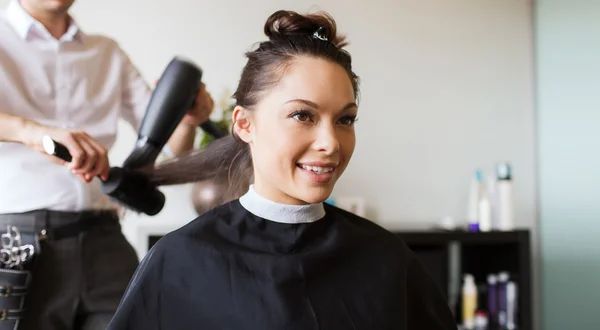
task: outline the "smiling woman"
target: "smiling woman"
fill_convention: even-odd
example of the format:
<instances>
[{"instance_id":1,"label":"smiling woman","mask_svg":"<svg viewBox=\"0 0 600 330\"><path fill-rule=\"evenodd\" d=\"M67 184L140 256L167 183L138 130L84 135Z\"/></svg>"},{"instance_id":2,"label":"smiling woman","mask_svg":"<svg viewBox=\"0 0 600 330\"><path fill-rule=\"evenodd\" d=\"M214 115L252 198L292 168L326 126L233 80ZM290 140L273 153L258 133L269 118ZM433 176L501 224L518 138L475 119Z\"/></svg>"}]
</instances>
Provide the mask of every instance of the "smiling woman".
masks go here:
<instances>
[{"instance_id":1,"label":"smiling woman","mask_svg":"<svg viewBox=\"0 0 600 330\"><path fill-rule=\"evenodd\" d=\"M324 201L331 193L336 182L347 166L355 147L354 123L357 115L358 78L351 69L351 56L341 48L347 44L344 37L337 34L336 22L327 14L300 15L287 11L280 11L273 14L265 24L264 31L270 40L259 44L257 49L246 54L249 60L244 68L235 94L236 106L233 112L233 134L217 141L200 151L165 162L145 171L152 181L159 185L179 184L210 179L229 180L229 188L219 203L224 203L239 197L246 192L251 182L259 193L277 202L300 204Z\"/></svg>"},{"instance_id":2,"label":"smiling woman","mask_svg":"<svg viewBox=\"0 0 600 330\"><path fill-rule=\"evenodd\" d=\"M231 188L222 205L212 209L178 230L168 234L153 245L134 276L109 329L304 329L348 329L443 330L456 329L452 314L442 295L420 263L399 238L368 220L324 203L351 159L355 146L355 125L357 114L358 77L352 72L350 55L343 49L345 39L337 35L335 21L326 13L303 15L287 11L278 11L268 18L264 30L270 40L261 43L257 49L249 53L235 96L237 104L232 114L233 134L212 143L205 149L144 171L157 184L172 184L227 177Z\"/></svg>"},{"instance_id":3,"label":"smiling woman","mask_svg":"<svg viewBox=\"0 0 600 330\"><path fill-rule=\"evenodd\" d=\"M335 62L319 57L302 56L295 59L292 65L287 66L276 86L264 94L253 110L243 106L238 106L233 113L234 126L236 135L249 146L253 160L254 176L254 187L259 194L276 202L288 204L306 204L322 202L330 195L338 178L341 176L351 157L355 146L354 124L357 110L353 85L346 70Z\"/></svg>"}]
</instances>

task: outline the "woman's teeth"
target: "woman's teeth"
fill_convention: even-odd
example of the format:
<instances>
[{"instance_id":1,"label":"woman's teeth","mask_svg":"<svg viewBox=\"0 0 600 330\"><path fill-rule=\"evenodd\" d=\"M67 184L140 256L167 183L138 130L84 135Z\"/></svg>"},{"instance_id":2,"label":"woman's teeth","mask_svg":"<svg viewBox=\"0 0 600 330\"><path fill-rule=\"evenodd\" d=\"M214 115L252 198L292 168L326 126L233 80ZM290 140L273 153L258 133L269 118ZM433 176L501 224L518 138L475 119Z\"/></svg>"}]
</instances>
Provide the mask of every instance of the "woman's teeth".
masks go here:
<instances>
[{"instance_id":1,"label":"woman's teeth","mask_svg":"<svg viewBox=\"0 0 600 330\"><path fill-rule=\"evenodd\" d=\"M307 170L312 171L318 174L322 174L331 172L335 169L332 167L322 167L314 166L300 165L300 167Z\"/></svg>"}]
</instances>

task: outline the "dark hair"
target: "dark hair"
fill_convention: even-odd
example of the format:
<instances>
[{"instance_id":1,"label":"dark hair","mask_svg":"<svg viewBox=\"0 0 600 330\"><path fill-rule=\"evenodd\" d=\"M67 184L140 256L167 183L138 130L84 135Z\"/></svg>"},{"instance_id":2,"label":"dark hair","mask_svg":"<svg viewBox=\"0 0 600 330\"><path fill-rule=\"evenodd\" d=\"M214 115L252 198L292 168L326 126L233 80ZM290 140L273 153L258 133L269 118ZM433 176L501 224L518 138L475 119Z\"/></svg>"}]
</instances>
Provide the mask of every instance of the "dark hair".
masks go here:
<instances>
[{"instance_id":1,"label":"dark hair","mask_svg":"<svg viewBox=\"0 0 600 330\"><path fill-rule=\"evenodd\" d=\"M256 49L246 53L248 60L242 72L238 87L233 96L237 105L252 111L264 93L278 84L286 69L297 56L310 56L325 59L341 65L345 69L352 84L355 96L357 99L359 79L352 71L351 58L348 52L342 49L347 43L344 36L338 35L335 20L325 12L303 15L291 11L280 10L272 14L265 23L264 32L269 40L260 43ZM209 179L228 183L228 189L219 203L223 203L241 196L253 180L253 169L249 147L232 132L232 135L216 140L204 148L156 165L151 168L143 170L153 183L160 185L170 185L201 181Z\"/></svg>"}]
</instances>

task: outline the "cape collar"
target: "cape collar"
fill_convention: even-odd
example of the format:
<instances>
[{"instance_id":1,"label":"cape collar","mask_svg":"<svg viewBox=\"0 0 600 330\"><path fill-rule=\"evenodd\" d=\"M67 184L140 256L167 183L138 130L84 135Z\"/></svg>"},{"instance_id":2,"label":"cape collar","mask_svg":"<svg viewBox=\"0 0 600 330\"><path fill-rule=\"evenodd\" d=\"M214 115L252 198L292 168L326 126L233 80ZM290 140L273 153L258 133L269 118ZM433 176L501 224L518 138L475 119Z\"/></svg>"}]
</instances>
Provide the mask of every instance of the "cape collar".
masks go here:
<instances>
[{"instance_id":1,"label":"cape collar","mask_svg":"<svg viewBox=\"0 0 600 330\"><path fill-rule=\"evenodd\" d=\"M248 192L239 198L240 204L247 210L256 216L275 222L295 224L298 223L308 223L317 221L325 216L325 211L323 203L310 204L306 205L294 205L277 203L258 194L255 190L253 185L250 185Z\"/></svg>"}]
</instances>

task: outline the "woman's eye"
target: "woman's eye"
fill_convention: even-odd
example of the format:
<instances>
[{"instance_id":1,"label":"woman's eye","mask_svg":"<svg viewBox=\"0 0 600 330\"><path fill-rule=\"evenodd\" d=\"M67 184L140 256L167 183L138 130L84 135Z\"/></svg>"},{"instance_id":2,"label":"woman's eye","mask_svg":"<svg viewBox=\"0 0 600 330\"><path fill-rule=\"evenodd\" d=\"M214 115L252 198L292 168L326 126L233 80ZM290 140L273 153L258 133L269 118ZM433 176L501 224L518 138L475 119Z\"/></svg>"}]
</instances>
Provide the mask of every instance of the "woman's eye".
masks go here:
<instances>
[{"instance_id":1,"label":"woman's eye","mask_svg":"<svg viewBox=\"0 0 600 330\"><path fill-rule=\"evenodd\" d=\"M312 120L312 115L310 112L306 111L302 110L304 111L298 111L293 114L292 115L293 118L299 121L304 122Z\"/></svg>"},{"instance_id":2,"label":"woman's eye","mask_svg":"<svg viewBox=\"0 0 600 330\"><path fill-rule=\"evenodd\" d=\"M356 116L346 116L344 117L343 117L339 120L340 124L347 126L350 126L354 124L357 120Z\"/></svg>"}]
</instances>

